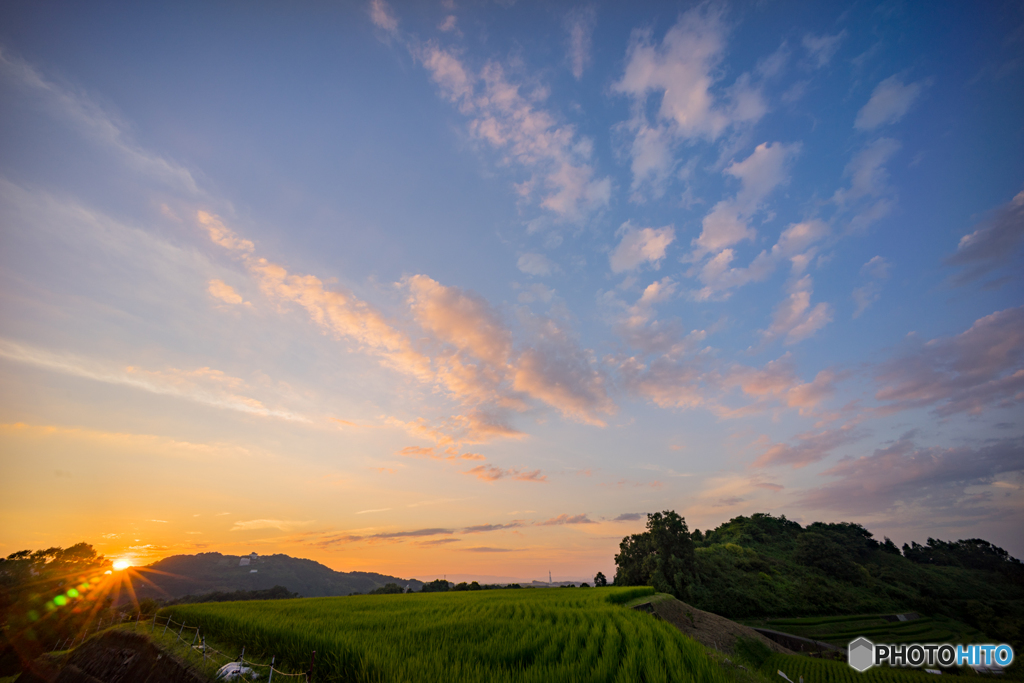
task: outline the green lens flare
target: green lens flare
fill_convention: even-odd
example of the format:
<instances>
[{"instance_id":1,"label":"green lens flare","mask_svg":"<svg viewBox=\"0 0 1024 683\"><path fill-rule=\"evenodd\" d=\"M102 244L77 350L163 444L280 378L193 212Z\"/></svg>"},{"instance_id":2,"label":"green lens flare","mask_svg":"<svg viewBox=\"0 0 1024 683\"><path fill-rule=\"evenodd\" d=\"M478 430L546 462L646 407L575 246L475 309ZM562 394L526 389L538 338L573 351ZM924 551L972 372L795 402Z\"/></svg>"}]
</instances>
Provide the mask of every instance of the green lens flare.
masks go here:
<instances>
[{"instance_id":1,"label":"green lens flare","mask_svg":"<svg viewBox=\"0 0 1024 683\"><path fill-rule=\"evenodd\" d=\"M80 594L78 590L74 588L71 588L73 589L68 590L66 594L69 598L75 598L79 597Z\"/></svg>"},{"instance_id":2,"label":"green lens flare","mask_svg":"<svg viewBox=\"0 0 1024 683\"><path fill-rule=\"evenodd\" d=\"M54 598L53 602L58 606L64 606L67 602L67 598L62 595Z\"/></svg>"}]
</instances>

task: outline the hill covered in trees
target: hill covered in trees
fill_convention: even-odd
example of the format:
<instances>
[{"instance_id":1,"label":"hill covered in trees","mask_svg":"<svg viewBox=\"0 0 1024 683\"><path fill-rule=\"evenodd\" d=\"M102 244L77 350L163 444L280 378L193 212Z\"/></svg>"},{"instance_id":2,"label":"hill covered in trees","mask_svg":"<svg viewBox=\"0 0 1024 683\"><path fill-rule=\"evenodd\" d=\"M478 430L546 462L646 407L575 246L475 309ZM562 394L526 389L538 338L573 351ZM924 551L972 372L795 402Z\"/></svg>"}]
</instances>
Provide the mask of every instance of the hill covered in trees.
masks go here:
<instances>
[{"instance_id":1,"label":"hill covered in trees","mask_svg":"<svg viewBox=\"0 0 1024 683\"><path fill-rule=\"evenodd\" d=\"M132 569L144 579L134 582L137 598L176 599L191 595L201 595L217 592L254 591L267 590L280 585L304 597L345 596L355 593L366 593L390 583L419 590L423 582L367 572L339 572L312 560L291 557L283 554L263 556L232 556L211 552L194 555L177 555L168 557L147 566Z\"/></svg>"},{"instance_id":2,"label":"hill covered in trees","mask_svg":"<svg viewBox=\"0 0 1024 683\"><path fill-rule=\"evenodd\" d=\"M649 515L646 532L624 538L616 558L616 585L651 585L708 612L732 618L895 613L912 611L931 616L947 616L971 625L993 638L1020 647L1024 630L1024 565L1005 551L979 538L950 542L928 539L925 545L914 543L899 548L887 538L880 542L861 525L853 523L814 523L804 527L785 518L764 514L737 517L708 532L689 531L683 518L671 511Z\"/></svg>"}]
</instances>

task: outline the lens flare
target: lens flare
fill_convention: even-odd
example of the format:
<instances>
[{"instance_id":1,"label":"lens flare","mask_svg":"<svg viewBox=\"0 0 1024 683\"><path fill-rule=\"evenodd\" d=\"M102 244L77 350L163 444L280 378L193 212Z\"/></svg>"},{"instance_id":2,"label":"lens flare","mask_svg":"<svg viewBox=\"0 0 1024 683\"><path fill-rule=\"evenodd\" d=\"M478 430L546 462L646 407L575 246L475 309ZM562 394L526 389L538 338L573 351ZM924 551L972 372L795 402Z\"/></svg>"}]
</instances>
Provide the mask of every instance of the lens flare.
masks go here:
<instances>
[{"instance_id":1,"label":"lens flare","mask_svg":"<svg viewBox=\"0 0 1024 683\"><path fill-rule=\"evenodd\" d=\"M117 571L121 571L126 569L131 566L131 562L126 559L118 559L113 562L113 569Z\"/></svg>"}]
</instances>

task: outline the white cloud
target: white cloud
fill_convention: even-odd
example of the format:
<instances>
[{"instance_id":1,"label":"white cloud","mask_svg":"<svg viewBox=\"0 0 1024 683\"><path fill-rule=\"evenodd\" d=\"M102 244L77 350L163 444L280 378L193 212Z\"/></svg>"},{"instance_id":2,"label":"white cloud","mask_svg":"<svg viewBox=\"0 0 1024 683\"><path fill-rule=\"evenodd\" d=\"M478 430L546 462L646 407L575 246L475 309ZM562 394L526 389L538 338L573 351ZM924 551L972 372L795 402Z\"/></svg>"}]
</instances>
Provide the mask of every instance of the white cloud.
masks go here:
<instances>
[{"instance_id":1,"label":"white cloud","mask_svg":"<svg viewBox=\"0 0 1024 683\"><path fill-rule=\"evenodd\" d=\"M743 74L721 94L712 91L720 77L718 68L725 51L726 30L718 6L702 5L683 14L658 45L654 42L649 31L634 31L627 52L623 75L612 87L613 91L628 96L633 103L633 116L621 126L632 134L633 180L634 195L645 183L654 182L656 192L671 171L674 146L677 140L701 139L714 141L733 126L756 122L768 111L759 89L751 85L749 75ZM649 121L646 113L648 100L653 96L662 98L654 122Z\"/></svg>"},{"instance_id":2,"label":"white cloud","mask_svg":"<svg viewBox=\"0 0 1024 683\"><path fill-rule=\"evenodd\" d=\"M610 255L610 265L613 272L618 273L635 269L645 263L651 263L656 269L664 257L667 248L675 239L674 227L670 225L659 228L641 228L635 227L627 220L619 229L616 234L622 236L620 243Z\"/></svg>"},{"instance_id":3,"label":"white cloud","mask_svg":"<svg viewBox=\"0 0 1024 683\"><path fill-rule=\"evenodd\" d=\"M926 80L908 84L904 84L901 77L897 74L884 80L876 86L870 99L858 113L854 126L859 130L870 130L886 124L896 123L908 112L911 106L930 82Z\"/></svg>"}]
</instances>

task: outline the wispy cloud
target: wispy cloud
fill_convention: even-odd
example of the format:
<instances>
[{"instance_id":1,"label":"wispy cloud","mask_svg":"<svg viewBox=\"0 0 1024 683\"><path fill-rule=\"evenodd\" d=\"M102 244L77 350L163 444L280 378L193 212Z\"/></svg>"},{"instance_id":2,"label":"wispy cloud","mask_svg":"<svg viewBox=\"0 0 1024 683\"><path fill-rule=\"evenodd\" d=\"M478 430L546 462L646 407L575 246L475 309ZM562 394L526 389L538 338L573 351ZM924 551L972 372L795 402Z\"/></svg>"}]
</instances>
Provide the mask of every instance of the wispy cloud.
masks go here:
<instances>
[{"instance_id":1,"label":"wispy cloud","mask_svg":"<svg viewBox=\"0 0 1024 683\"><path fill-rule=\"evenodd\" d=\"M930 407L941 417L960 413L979 414L988 406L1011 407L1020 403L1024 395L1024 308L1011 308L980 318L966 331L953 337L941 337L924 342L914 336L908 339L898 356L880 365L875 378L880 387L874 396L885 404L888 411Z\"/></svg>"},{"instance_id":2,"label":"wispy cloud","mask_svg":"<svg viewBox=\"0 0 1024 683\"><path fill-rule=\"evenodd\" d=\"M910 438L903 438L886 448L876 449L872 455L845 459L822 474L833 479L831 483L803 492L802 505L815 509L837 510L847 514L875 514L900 510L905 514L914 507L935 512L959 512L962 518L965 509L987 502L967 495L965 490L968 486L992 483L998 475L1024 470L1024 442L1021 438L1006 439L976 448L968 446L917 448Z\"/></svg>"},{"instance_id":3,"label":"wispy cloud","mask_svg":"<svg viewBox=\"0 0 1024 683\"><path fill-rule=\"evenodd\" d=\"M84 135L102 144L116 153L127 166L135 171L160 180L176 190L183 190L193 195L200 194L196 182L190 171L142 148L133 142L127 132L128 127L115 116L87 97L48 79L34 67L0 47L0 76L11 80L32 94L40 97L45 106L76 126Z\"/></svg>"},{"instance_id":4,"label":"wispy cloud","mask_svg":"<svg viewBox=\"0 0 1024 683\"><path fill-rule=\"evenodd\" d=\"M902 119L930 82L928 80L905 84L901 76L897 74L886 79L879 83L874 90L870 99L858 113L855 123L855 128L862 130L871 130L882 125L895 123Z\"/></svg>"},{"instance_id":5,"label":"wispy cloud","mask_svg":"<svg viewBox=\"0 0 1024 683\"><path fill-rule=\"evenodd\" d=\"M156 394L169 395L206 405L250 414L308 423L310 418L285 410L269 408L258 400L239 393L246 385L242 379L229 376L221 371L206 367L189 370L170 368L162 370L148 370L135 366L118 367L107 361L86 358L73 354L53 352L5 339L0 339L0 356L13 361L32 365L52 371L111 384L126 386Z\"/></svg>"},{"instance_id":6,"label":"wispy cloud","mask_svg":"<svg viewBox=\"0 0 1024 683\"><path fill-rule=\"evenodd\" d=\"M312 524L315 520L300 521L294 520L258 519L244 521L236 521L230 531L246 531L266 529L277 529L281 531L288 532Z\"/></svg>"},{"instance_id":7,"label":"wispy cloud","mask_svg":"<svg viewBox=\"0 0 1024 683\"><path fill-rule=\"evenodd\" d=\"M852 444L868 436L867 431L853 422L834 429L799 434L794 438L795 444L773 444L753 462L753 467L788 465L794 468L801 468L824 459L829 456L838 448Z\"/></svg>"},{"instance_id":8,"label":"wispy cloud","mask_svg":"<svg viewBox=\"0 0 1024 683\"><path fill-rule=\"evenodd\" d=\"M570 515L566 514L562 514L542 522L536 524L542 526L570 525L581 524L592 524L596 523L585 514Z\"/></svg>"},{"instance_id":9,"label":"wispy cloud","mask_svg":"<svg viewBox=\"0 0 1024 683\"><path fill-rule=\"evenodd\" d=\"M489 524L465 527L460 532L464 534L480 533L503 530L513 528L517 528L523 526L523 520L515 520L506 524Z\"/></svg>"},{"instance_id":10,"label":"wispy cloud","mask_svg":"<svg viewBox=\"0 0 1024 683\"><path fill-rule=\"evenodd\" d=\"M868 308L881 297L881 281L888 278L891 265L887 260L880 256L875 256L861 267L861 275L870 278L869 282L853 290L852 297L856 307L852 316L855 320Z\"/></svg>"},{"instance_id":11,"label":"wispy cloud","mask_svg":"<svg viewBox=\"0 0 1024 683\"><path fill-rule=\"evenodd\" d=\"M561 122L555 114L542 106L547 92L536 88L528 92L526 86L509 78L504 67L496 61L487 62L478 72L467 66L453 50L429 42L409 49L430 73L442 96L458 107L460 113L469 118L469 134L498 152L503 164L526 171L530 175L515 187L522 199L538 198L540 206L564 221L579 222L606 206L610 200L611 178L597 178L591 162L593 144L589 139L578 135L573 125Z\"/></svg>"},{"instance_id":12,"label":"wispy cloud","mask_svg":"<svg viewBox=\"0 0 1024 683\"><path fill-rule=\"evenodd\" d=\"M571 72L576 80L581 80L585 69L592 63L591 49L592 35L596 20L596 13L593 7L581 7L570 11L565 17L565 24L568 35L567 42L567 59Z\"/></svg>"},{"instance_id":13,"label":"wispy cloud","mask_svg":"<svg viewBox=\"0 0 1024 683\"><path fill-rule=\"evenodd\" d=\"M543 475L540 469L529 471L513 468L505 469L491 465L481 465L465 472L465 474L473 475L482 480L490 482L496 481L500 479L508 479L521 481L540 482L546 481L546 475Z\"/></svg>"}]
</instances>

